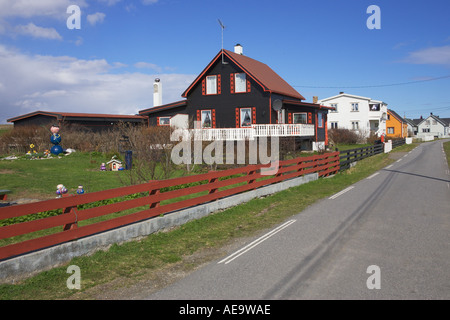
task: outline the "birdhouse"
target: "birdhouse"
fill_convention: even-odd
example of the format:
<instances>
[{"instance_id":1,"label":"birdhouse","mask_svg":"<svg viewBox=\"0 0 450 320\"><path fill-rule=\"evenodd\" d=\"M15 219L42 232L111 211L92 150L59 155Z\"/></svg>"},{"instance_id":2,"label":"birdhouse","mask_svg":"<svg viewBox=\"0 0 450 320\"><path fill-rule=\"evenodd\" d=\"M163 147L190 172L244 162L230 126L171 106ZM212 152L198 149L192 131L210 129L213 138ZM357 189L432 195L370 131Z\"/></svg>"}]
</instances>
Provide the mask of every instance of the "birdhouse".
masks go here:
<instances>
[{"instance_id":1,"label":"birdhouse","mask_svg":"<svg viewBox=\"0 0 450 320\"><path fill-rule=\"evenodd\" d=\"M116 159L113 159L108 162L107 163L108 167L109 165L109 170L114 171L118 171L122 166L122 162Z\"/></svg>"}]
</instances>

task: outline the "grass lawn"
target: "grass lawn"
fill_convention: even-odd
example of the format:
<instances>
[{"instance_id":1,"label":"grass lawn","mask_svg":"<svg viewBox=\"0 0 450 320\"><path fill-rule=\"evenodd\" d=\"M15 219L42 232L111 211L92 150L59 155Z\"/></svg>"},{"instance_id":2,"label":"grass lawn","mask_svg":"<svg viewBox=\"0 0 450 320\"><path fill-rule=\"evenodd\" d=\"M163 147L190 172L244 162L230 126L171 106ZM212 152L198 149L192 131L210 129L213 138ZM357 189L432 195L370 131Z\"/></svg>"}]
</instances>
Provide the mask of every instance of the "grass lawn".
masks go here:
<instances>
[{"instance_id":1,"label":"grass lawn","mask_svg":"<svg viewBox=\"0 0 450 320\"><path fill-rule=\"evenodd\" d=\"M74 193L79 185L83 185L86 192L91 192L123 186L120 180L119 176L125 177L125 172L100 171L101 163L109 161L111 157L108 158L104 155L97 153L79 153L75 152L67 156L62 155L61 158L54 157L49 159L31 160L27 159L5 160L0 160L0 189L7 189L13 192L8 196L12 201L21 198L47 199L56 197L56 186L59 184L64 184L68 190L68 193Z\"/></svg>"},{"instance_id":2,"label":"grass lawn","mask_svg":"<svg viewBox=\"0 0 450 320\"><path fill-rule=\"evenodd\" d=\"M138 241L133 241L118 245L113 245L108 251L100 251L90 256L74 258L68 265L78 265L81 269L82 285L81 290L69 290L66 286L66 281L70 275L66 273L67 266L52 269L13 285L0 285L0 299L85 299L96 298L90 293L102 285L116 283L120 286L130 285L147 278L156 272L185 261L190 255L203 250L213 250L225 245L238 238L252 236L264 229L269 228L300 212L308 206L321 199L331 195L356 182L370 175L393 162L388 154L381 154L359 161L356 166L327 179L321 179L243 204L198 220L192 221L166 232L155 233ZM393 152L407 151L416 145L406 145L396 148ZM189 262L186 268L194 268L196 264ZM52 190L57 186L52 182L48 185ZM101 177L104 172L93 172ZM93 167L100 166L98 161ZM74 188L79 183L74 181Z\"/></svg>"}]
</instances>

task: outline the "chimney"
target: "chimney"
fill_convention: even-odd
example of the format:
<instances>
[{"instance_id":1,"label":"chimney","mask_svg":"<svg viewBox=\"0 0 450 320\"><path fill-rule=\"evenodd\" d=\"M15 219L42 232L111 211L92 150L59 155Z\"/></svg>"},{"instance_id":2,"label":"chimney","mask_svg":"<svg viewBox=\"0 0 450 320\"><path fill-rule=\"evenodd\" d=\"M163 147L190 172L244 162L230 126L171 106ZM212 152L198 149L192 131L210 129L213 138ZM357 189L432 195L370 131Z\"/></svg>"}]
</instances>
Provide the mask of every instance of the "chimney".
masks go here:
<instances>
[{"instance_id":1,"label":"chimney","mask_svg":"<svg viewBox=\"0 0 450 320\"><path fill-rule=\"evenodd\" d=\"M318 100L318 96L313 96L313 103L316 104L317 104Z\"/></svg>"},{"instance_id":2,"label":"chimney","mask_svg":"<svg viewBox=\"0 0 450 320\"><path fill-rule=\"evenodd\" d=\"M338 94L344 94L344 92L342 91Z\"/></svg>"},{"instance_id":3,"label":"chimney","mask_svg":"<svg viewBox=\"0 0 450 320\"><path fill-rule=\"evenodd\" d=\"M161 83L159 78L156 78L153 85L154 92L153 95L153 107L159 106L162 105L162 83Z\"/></svg>"},{"instance_id":4,"label":"chimney","mask_svg":"<svg viewBox=\"0 0 450 320\"><path fill-rule=\"evenodd\" d=\"M234 53L238 54L243 55L243 48L240 44L236 44L234 47Z\"/></svg>"}]
</instances>

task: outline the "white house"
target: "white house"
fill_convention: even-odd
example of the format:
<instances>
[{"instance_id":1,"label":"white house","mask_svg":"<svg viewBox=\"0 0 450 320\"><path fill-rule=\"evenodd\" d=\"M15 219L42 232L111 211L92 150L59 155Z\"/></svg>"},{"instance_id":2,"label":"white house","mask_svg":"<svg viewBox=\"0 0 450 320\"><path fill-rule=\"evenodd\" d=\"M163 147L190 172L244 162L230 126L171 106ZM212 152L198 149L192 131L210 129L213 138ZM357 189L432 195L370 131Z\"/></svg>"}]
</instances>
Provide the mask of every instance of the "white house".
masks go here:
<instances>
[{"instance_id":1,"label":"white house","mask_svg":"<svg viewBox=\"0 0 450 320\"><path fill-rule=\"evenodd\" d=\"M379 136L386 133L387 104L382 101L376 100L369 98L345 93L343 91L338 95L327 98L318 101L318 103L325 106L333 107L336 108L328 113L328 129L339 128L353 130L357 131L367 137L369 137L371 132Z\"/></svg>"},{"instance_id":2,"label":"white house","mask_svg":"<svg viewBox=\"0 0 450 320\"><path fill-rule=\"evenodd\" d=\"M446 137L450 136L450 119L446 118L440 118L436 116L431 113L427 118L423 118L418 124L418 129L417 138L423 138L427 136L430 136L439 138Z\"/></svg>"}]
</instances>

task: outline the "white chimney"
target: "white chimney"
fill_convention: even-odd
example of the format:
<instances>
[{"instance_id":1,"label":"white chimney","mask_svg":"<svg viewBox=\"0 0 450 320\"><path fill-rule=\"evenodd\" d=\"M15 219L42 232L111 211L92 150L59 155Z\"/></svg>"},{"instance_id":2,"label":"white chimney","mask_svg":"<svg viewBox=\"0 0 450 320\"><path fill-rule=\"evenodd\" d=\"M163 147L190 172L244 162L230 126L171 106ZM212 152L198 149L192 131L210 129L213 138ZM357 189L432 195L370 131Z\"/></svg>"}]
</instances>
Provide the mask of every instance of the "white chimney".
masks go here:
<instances>
[{"instance_id":1,"label":"white chimney","mask_svg":"<svg viewBox=\"0 0 450 320\"><path fill-rule=\"evenodd\" d=\"M237 54L243 55L243 48L240 44L236 44L234 48L234 52Z\"/></svg>"},{"instance_id":2,"label":"white chimney","mask_svg":"<svg viewBox=\"0 0 450 320\"><path fill-rule=\"evenodd\" d=\"M162 84L160 81L160 79L156 78L153 85L154 90L153 97L153 105L154 107L162 105Z\"/></svg>"}]
</instances>

